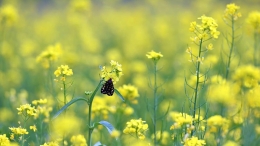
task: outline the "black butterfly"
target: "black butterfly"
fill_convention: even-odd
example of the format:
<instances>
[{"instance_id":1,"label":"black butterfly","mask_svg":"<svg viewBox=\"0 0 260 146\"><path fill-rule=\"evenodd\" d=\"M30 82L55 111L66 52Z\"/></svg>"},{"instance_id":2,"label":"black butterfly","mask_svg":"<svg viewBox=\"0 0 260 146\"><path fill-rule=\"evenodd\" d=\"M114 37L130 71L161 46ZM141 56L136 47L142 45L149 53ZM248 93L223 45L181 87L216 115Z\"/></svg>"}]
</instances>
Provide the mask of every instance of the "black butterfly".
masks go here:
<instances>
[{"instance_id":1,"label":"black butterfly","mask_svg":"<svg viewBox=\"0 0 260 146\"><path fill-rule=\"evenodd\" d=\"M106 81L103 85L101 89L101 93L103 94L107 94L108 96L112 96L114 92L114 87L112 79L110 77L110 79Z\"/></svg>"}]
</instances>

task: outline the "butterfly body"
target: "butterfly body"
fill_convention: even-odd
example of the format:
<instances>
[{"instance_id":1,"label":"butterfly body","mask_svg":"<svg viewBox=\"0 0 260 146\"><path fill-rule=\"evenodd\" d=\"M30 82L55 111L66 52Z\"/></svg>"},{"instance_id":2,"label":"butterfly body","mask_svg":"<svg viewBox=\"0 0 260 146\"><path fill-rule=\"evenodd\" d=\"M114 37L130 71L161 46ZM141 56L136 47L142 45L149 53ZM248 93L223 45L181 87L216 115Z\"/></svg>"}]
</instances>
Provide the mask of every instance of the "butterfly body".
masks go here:
<instances>
[{"instance_id":1,"label":"butterfly body","mask_svg":"<svg viewBox=\"0 0 260 146\"><path fill-rule=\"evenodd\" d=\"M110 77L110 79L106 81L103 85L101 89L101 93L103 94L107 94L108 96L112 96L114 92L114 87L112 79Z\"/></svg>"}]
</instances>

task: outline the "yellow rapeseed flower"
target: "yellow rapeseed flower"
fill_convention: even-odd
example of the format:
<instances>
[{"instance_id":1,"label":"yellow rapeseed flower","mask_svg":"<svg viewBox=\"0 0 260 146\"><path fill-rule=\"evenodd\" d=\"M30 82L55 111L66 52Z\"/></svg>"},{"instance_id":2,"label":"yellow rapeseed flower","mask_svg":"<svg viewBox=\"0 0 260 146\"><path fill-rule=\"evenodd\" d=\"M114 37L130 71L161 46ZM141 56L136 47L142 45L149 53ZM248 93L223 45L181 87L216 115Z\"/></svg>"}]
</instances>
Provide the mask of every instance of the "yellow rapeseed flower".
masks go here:
<instances>
[{"instance_id":1,"label":"yellow rapeseed flower","mask_svg":"<svg viewBox=\"0 0 260 146\"><path fill-rule=\"evenodd\" d=\"M230 4L229 3L226 7L224 14L224 18L226 19L230 17L232 18L230 19L236 20L240 17L242 16L240 12L237 11L241 8L240 7L233 3Z\"/></svg>"},{"instance_id":2,"label":"yellow rapeseed flower","mask_svg":"<svg viewBox=\"0 0 260 146\"><path fill-rule=\"evenodd\" d=\"M209 132L216 133L218 132L218 128L222 128L223 133L222 134L228 131L229 125L229 120L228 120L225 118L219 115L215 115L210 117L207 119L207 124Z\"/></svg>"},{"instance_id":3,"label":"yellow rapeseed flower","mask_svg":"<svg viewBox=\"0 0 260 146\"><path fill-rule=\"evenodd\" d=\"M199 18L197 18L201 20L201 24L197 24L196 22L191 22L189 30L192 32L194 32L199 39L197 39L198 41L203 40L211 38L218 38L218 37L220 33L221 32L217 31L218 25L215 20L211 17L208 17L204 15L200 17ZM193 41L196 42L197 42L197 41Z\"/></svg>"},{"instance_id":4,"label":"yellow rapeseed flower","mask_svg":"<svg viewBox=\"0 0 260 146\"><path fill-rule=\"evenodd\" d=\"M67 80L66 79L66 76L72 76L73 74L72 68L71 70L68 65L61 65L61 66L57 68L54 72L54 75L57 77L61 76L60 80L63 81Z\"/></svg>"},{"instance_id":5,"label":"yellow rapeseed flower","mask_svg":"<svg viewBox=\"0 0 260 146\"><path fill-rule=\"evenodd\" d=\"M236 69L234 75L233 73L233 77L232 77L235 82L241 87L252 88L256 87L260 81L260 69L251 65L243 65L245 66L241 66Z\"/></svg>"},{"instance_id":6,"label":"yellow rapeseed flower","mask_svg":"<svg viewBox=\"0 0 260 146\"><path fill-rule=\"evenodd\" d=\"M4 135L0 135L0 146L9 146L10 145L10 141L6 136L6 134L2 134Z\"/></svg>"},{"instance_id":7,"label":"yellow rapeseed flower","mask_svg":"<svg viewBox=\"0 0 260 146\"><path fill-rule=\"evenodd\" d=\"M132 107L128 106L125 107L123 113L124 111L124 115L127 115L125 116L130 115L134 113L134 109Z\"/></svg>"},{"instance_id":8,"label":"yellow rapeseed flower","mask_svg":"<svg viewBox=\"0 0 260 146\"><path fill-rule=\"evenodd\" d=\"M19 127L17 128L13 127L9 127L9 128L12 132L13 134L17 135L21 135L28 134L27 130L23 128Z\"/></svg>"},{"instance_id":9,"label":"yellow rapeseed flower","mask_svg":"<svg viewBox=\"0 0 260 146\"><path fill-rule=\"evenodd\" d=\"M104 101L104 98L98 96L96 97L95 98L95 99L92 104L96 106L93 106L92 108L92 112L91 110L92 115L91 113L92 118L99 117L101 117L103 119L108 119L108 116L111 111L110 108L107 103L105 99ZM88 109L87 107L85 113L89 113Z\"/></svg>"},{"instance_id":10,"label":"yellow rapeseed flower","mask_svg":"<svg viewBox=\"0 0 260 146\"><path fill-rule=\"evenodd\" d=\"M228 140L228 141L223 144L223 146L239 146L242 145L237 142Z\"/></svg>"},{"instance_id":11,"label":"yellow rapeseed flower","mask_svg":"<svg viewBox=\"0 0 260 146\"><path fill-rule=\"evenodd\" d=\"M206 48L208 49L206 50L213 50L213 44L211 43L209 44L208 44Z\"/></svg>"},{"instance_id":12,"label":"yellow rapeseed flower","mask_svg":"<svg viewBox=\"0 0 260 146\"><path fill-rule=\"evenodd\" d=\"M188 138L184 140L183 145L186 146L202 146L206 145L206 144L205 140L201 140L197 138L199 137L190 137L192 138Z\"/></svg>"},{"instance_id":13,"label":"yellow rapeseed flower","mask_svg":"<svg viewBox=\"0 0 260 146\"><path fill-rule=\"evenodd\" d=\"M44 105L45 106L37 106L37 112L38 110L36 117L35 115L35 119L39 117L41 115L43 115L44 119L42 120L47 123L48 122L50 121L50 112L54 109L52 107Z\"/></svg>"},{"instance_id":14,"label":"yellow rapeseed flower","mask_svg":"<svg viewBox=\"0 0 260 146\"><path fill-rule=\"evenodd\" d=\"M86 12L90 10L91 8L91 0L72 0L70 6L71 4L71 9L76 12Z\"/></svg>"},{"instance_id":15,"label":"yellow rapeseed flower","mask_svg":"<svg viewBox=\"0 0 260 146\"><path fill-rule=\"evenodd\" d=\"M169 115L175 123L174 125L173 123L173 127L170 128L172 129L179 128L184 125L191 125L193 120L192 116L185 113L171 112Z\"/></svg>"},{"instance_id":16,"label":"yellow rapeseed flower","mask_svg":"<svg viewBox=\"0 0 260 146\"><path fill-rule=\"evenodd\" d=\"M134 135L140 139L145 139L145 133L148 129L148 123L147 125L145 121L142 121L141 117L140 119L132 119L128 122L125 124L127 125L125 129L123 131L124 134L127 134Z\"/></svg>"},{"instance_id":17,"label":"yellow rapeseed flower","mask_svg":"<svg viewBox=\"0 0 260 146\"><path fill-rule=\"evenodd\" d=\"M35 125L31 126L30 125L30 129L34 131L34 133L37 129Z\"/></svg>"},{"instance_id":18,"label":"yellow rapeseed flower","mask_svg":"<svg viewBox=\"0 0 260 146\"><path fill-rule=\"evenodd\" d=\"M82 135L77 135L75 136L76 135L72 136L70 142L71 140L72 146L87 146L86 142L87 144L85 137Z\"/></svg>"},{"instance_id":19,"label":"yellow rapeseed flower","mask_svg":"<svg viewBox=\"0 0 260 146\"><path fill-rule=\"evenodd\" d=\"M18 15L17 10L11 5L4 5L6 6L2 6L0 9L0 20L1 24L6 24L7 26L11 26L17 21Z\"/></svg>"},{"instance_id":20,"label":"yellow rapeseed flower","mask_svg":"<svg viewBox=\"0 0 260 146\"><path fill-rule=\"evenodd\" d=\"M260 93L260 85L257 86L249 91L248 93L247 91L246 97L248 102L247 102L249 106L249 107L254 108L259 108L260 106L260 99L259 101Z\"/></svg>"},{"instance_id":21,"label":"yellow rapeseed flower","mask_svg":"<svg viewBox=\"0 0 260 146\"><path fill-rule=\"evenodd\" d=\"M56 133L52 135L56 136L61 136L65 133L69 135L70 134L74 134L79 132L82 125L78 117L75 116L67 112L66 115L66 117L62 117L62 116L52 121L53 126L51 130L51 133Z\"/></svg>"},{"instance_id":22,"label":"yellow rapeseed flower","mask_svg":"<svg viewBox=\"0 0 260 146\"><path fill-rule=\"evenodd\" d=\"M111 137L116 138L118 138L120 135L120 131L116 130L113 130L111 133Z\"/></svg>"},{"instance_id":23,"label":"yellow rapeseed flower","mask_svg":"<svg viewBox=\"0 0 260 146\"><path fill-rule=\"evenodd\" d=\"M35 105L42 104L46 104L47 103L47 99L45 98L46 99L41 99L32 101L32 104Z\"/></svg>"},{"instance_id":24,"label":"yellow rapeseed flower","mask_svg":"<svg viewBox=\"0 0 260 146\"><path fill-rule=\"evenodd\" d=\"M160 53L158 53L152 50L153 51L148 52L146 55L148 59L151 59L157 61L162 57L164 56L159 52Z\"/></svg>"},{"instance_id":25,"label":"yellow rapeseed flower","mask_svg":"<svg viewBox=\"0 0 260 146\"><path fill-rule=\"evenodd\" d=\"M248 24L249 24L254 28L255 32L260 33L260 12L258 11L255 11L251 12L247 18L247 20L246 20Z\"/></svg>"},{"instance_id":26,"label":"yellow rapeseed flower","mask_svg":"<svg viewBox=\"0 0 260 146\"><path fill-rule=\"evenodd\" d=\"M138 103L137 99L139 96L138 90L135 86L131 85L123 85L123 86L118 88L118 89L121 94L125 99L126 100L130 101L131 103L136 104Z\"/></svg>"},{"instance_id":27,"label":"yellow rapeseed flower","mask_svg":"<svg viewBox=\"0 0 260 146\"><path fill-rule=\"evenodd\" d=\"M41 63L44 68L49 68L50 66L50 61L56 61L60 55L61 53L61 46L58 42L57 44L53 45L47 47L47 49L43 51L40 55L37 56L36 61Z\"/></svg>"},{"instance_id":28,"label":"yellow rapeseed flower","mask_svg":"<svg viewBox=\"0 0 260 146\"><path fill-rule=\"evenodd\" d=\"M29 116L36 116L37 111L33 105L33 107L29 104L23 104L25 105L21 105L19 106L21 107L17 108L18 112L18 115L22 115L21 114L26 117Z\"/></svg>"},{"instance_id":29,"label":"yellow rapeseed flower","mask_svg":"<svg viewBox=\"0 0 260 146\"><path fill-rule=\"evenodd\" d=\"M107 70L106 66L103 66L101 69L101 79L102 77L105 81L109 81L107 80L112 79L114 85L115 84L119 81L119 80L122 75L123 75L122 70L122 65L117 62L113 60L110 61L111 68L108 72L108 68Z\"/></svg>"},{"instance_id":30,"label":"yellow rapeseed flower","mask_svg":"<svg viewBox=\"0 0 260 146\"><path fill-rule=\"evenodd\" d=\"M192 32L195 32L197 24L194 20L193 22L190 23L190 28L188 29Z\"/></svg>"},{"instance_id":31,"label":"yellow rapeseed flower","mask_svg":"<svg viewBox=\"0 0 260 146\"><path fill-rule=\"evenodd\" d=\"M205 57L198 57L197 60L197 62L201 62L199 63L203 64L204 58Z\"/></svg>"},{"instance_id":32,"label":"yellow rapeseed flower","mask_svg":"<svg viewBox=\"0 0 260 146\"><path fill-rule=\"evenodd\" d=\"M60 143L56 141L52 141L50 142L45 143L42 145L39 146L61 146L58 144Z\"/></svg>"}]
</instances>

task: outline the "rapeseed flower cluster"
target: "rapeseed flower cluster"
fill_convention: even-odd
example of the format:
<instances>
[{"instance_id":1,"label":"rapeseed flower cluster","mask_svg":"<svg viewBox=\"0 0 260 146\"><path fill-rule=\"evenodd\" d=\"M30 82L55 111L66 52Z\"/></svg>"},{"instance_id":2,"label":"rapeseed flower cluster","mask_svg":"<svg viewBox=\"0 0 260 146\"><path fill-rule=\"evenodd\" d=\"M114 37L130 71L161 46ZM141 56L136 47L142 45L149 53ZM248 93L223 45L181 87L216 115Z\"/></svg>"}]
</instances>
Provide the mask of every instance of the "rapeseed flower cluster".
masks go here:
<instances>
[{"instance_id":1,"label":"rapeseed flower cluster","mask_svg":"<svg viewBox=\"0 0 260 146\"><path fill-rule=\"evenodd\" d=\"M17 135L23 135L28 134L27 130L25 128L19 127L15 128L17 127L9 127L10 131L11 129L12 134Z\"/></svg>"},{"instance_id":2,"label":"rapeseed flower cluster","mask_svg":"<svg viewBox=\"0 0 260 146\"><path fill-rule=\"evenodd\" d=\"M173 133L172 137L175 137L176 135L181 133L183 135L187 134L187 133L190 134L192 130L196 129L195 128L192 124L194 120L194 118L192 116L185 113L183 113L171 112L169 115L170 117L174 122L169 129L174 131L174 135ZM184 131L185 133L183 133Z\"/></svg>"},{"instance_id":3,"label":"rapeseed flower cluster","mask_svg":"<svg viewBox=\"0 0 260 146\"><path fill-rule=\"evenodd\" d=\"M241 8L240 7L233 3L227 5L224 13L224 17L225 19L229 19L231 16L231 20L236 20L240 17L242 16L240 12L237 11Z\"/></svg>"},{"instance_id":4,"label":"rapeseed flower cluster","mask_svg":"<svg viewBox=\"0 0 260 146\"><path fill-rule=\"evenodd\" d=\"M220 33L221 32L217 31L218 25L215 20L211 17L208 17L204 15L198 18L198 19L202 20L200 24L194 21L190 23L190 27L189 30L194 33L194 36L190 37L191 41L198 46L199 46L199 50L194 52L192 47L188 47L186 50L186 51L189 55L190 59L189 60L190 62L194 62L194 61L200 64L203 64L203 62L205 59L204 54L205 52L213 50L213 48L214 48L212 43L207 44L207 45L204 50L202 45L203 43L203 42L207 41L212 38L218 38L218 37ZM199 77L203 77L205 75L203 75ZM197 81L197 77L195 77L196 79Z\"/></svg>"},{"instance_id":5,"label":"rapeseed flower cluster","mask_svg":"<svg viewBox=\"0 0 260 146\"><path fill-rule=\"evenodd\" d=\"M66 112L66 117L63 117L61 116L52 121L52 125L50 129L51 133L54 133L51 135L51 139L55 139L68 138L68 136L74 135L79 133L81 131L82 123L80 119L74 115L68 112Z\"/></svg>"},{"instance_id":6,"label":"rapeseed flower cluster","mask_svg":"<svg viewBox=\"0 0 260 146\"><path fill-rule=\"evenodd\" d=\"M108 115L110 112L109 107L105 105L96 105L92 107L92 116L91 114L92 118L97 117L101 117L101 118L106 120L107 118L108 120Z\"/></svg>"},{"instance_id":7,"label":"rapeseed flower cluster","mask_svg":"<svg viewBox=\"0 0 260 146\"><path fill-rule=\"evenodd\" d=\"M111 133L111 137L116 138L118 138L120 135L121 134L120 131L116 130L113 130Z\"/></svg>"},{"instance_id":8,"label":"rapeseed flower cluster","mask_svg":"<svg viewBox=\"0 0 260 146\"><path fill-rule=\"evenodd\" d=\"M13 142L9 142L11 141L7 138L9 137L6 137L6 134L2 134L1 136L0 134L0 146L18 146L18 144Z\"/></svg>"},{"instance_id":9,"label":"rapeseed flower cluster","mask_svg":"<svg viewBox=\"0 0 260 146\"><path fill-rule=\"evenodd\" d=\"M148 52L146 55L148 59L153 59L151 60L157 61L164 56L159 52L156 52L152 50L153 51Z\"/></svg>"},{"instance_id":10,"label":"rapeseed flower cluster","mask_svg":"<svg viewBox=\"0 0 260 146\"><path fill-rule=\"evenodd\" d=\"M209 117L207 120L208 131L211 133L217 133L221 127L222 130L222 136L226 136L225 135L228 131L230 121L227 119L219 115L216 115Z\"/></svg>"},{"instance_id":11,"label":"rapeseed flower cluster","mask_svg":"<svg viewBox=\"0 0 260 146\"><path fill-rule=\"evenodd\" d=\"M229 141L226 142L222 145L225 146L240 146L240 144L238 142L229 140Z\"/></svg>"},{"instance_id":12,"label":"rapeseed flower cluster","mask_svg":"<svg viewBox=\"0 0 260 146\"><path fill-rule=\"evenodd\" d=\"M50 119L50 113L53 109L52 107L47 105L48 100L45 98L43 99L41 99L32 101L32 104L36 106L37 113L35 117L35 119L36 119L42 115L44 117L42 117L44 122L48 123Z\"/></svg>"},{"instance_id":13,"label":"rapeseed flower cluster","mask_svg":"<svg viewBox=\"0 0 260 146\"><path fill-rule=\"evenodd\" d=\"M135 136L140 139L142 140L145 139L145 133L148 129L148 123L147 125L145 121L142 121L141 117L140 119L133 119L126 123L126 127L123 131L124 134L129 134Z\"/></svg>"},{"instance_id":14,"label":"rapeseed flower cluster","mask_svg":"<svg viewBox=\"0 0 260 146\"><path fill-rule=\"evenodd\" d=\"M37 111L33 105L33 107L29 104L23 104L25 105L21 105L18 109L17 107L18 113L18 115L22 115L21 114L26 118L32 116L30 117L35 117L37 115Z\"/></svg>"},{"instance_id":15,"label":"rapeseed flower cluster","mask_svg":"<svg viewBox=\"0 0 260 146\"><path fill-rule=\"evenodd\" d=\"M193 120L193 117L185 113L183 113L171 112L169 115L175 123L172 125L170 129L172 130L176 129L180 129L182 126L191 125Z\"/></svg>"},{"instance_id":16,"label":"rapeseed flower cluster","mask_svg":"<svg viewBox=\"0 0 260 146\"><path fill-rule=\"evenodd\" d=\"M205 126L204 121L202 116L195 115L195 119L194 117L186 113L172 112L170 112L169 115L170 120L174 121L170 128L173 132L172 137L172 139L178 139L178 137L188 137L192 132L192 131L196 130L198 134L205 131ZM195 122L196 122L199 121L200 123L198 127L197 128L192 124Z\"/></svg>"},{"instance_id":17,"label":"rapeseed flower cluster","mask_svg":"<svg viewBox=\"0 0 260 146\"><path fill-rule=\"evenodd\" d=\"M47 99L45 98L46 99L41 99L32 101L33 106L34 105L38 105L45 104L47 103Z\"/></svg>"},{"instance_id":18,"label":"rapeseed flower cluster","mask_svg":"<svg viewBox=\"0 0 260 146\"><path fill-rule=\"evenodd\" d=\"M91 10L91 1L89 0L72 0L70 5L72 10L72 11L79 12L84 13L82 12L87 12Z\"/></svg>"},{"instance_id":19,"label":"rapeseed flower cluster","mask_svg":"<svg viewBox=\"0 0 260 146\"><path fill-rule=\"evenodd\" d=\"M72 68L71 70L68 65L61 65L61 66L57 68L54 72L54 75L57 77L61 76L60 80L62 81L66 81L66 76L72 76L73 74Z\"/></svg>"},{"instance_id":20,"label":"rapeseed flower cluster","mask_svg":"<svg viewBox=\"0 0 260 146\"><path fill-rule=\"evenodd\" d=\"M44 68L49 68L51 64L51 62L56 61L61 54L61 46L58 42L57 44L48 46L41 54L37 56L36 61L41 63Z\"/></svg>"},{"instance_id":21,"label":"rapeseed flower cluster","mask_svg":"<svg viewBox=\"0 0 260 146\"><path fill-rule=\"evenodd\" d=\"M32 126L28 127L35 132L37 130L36 125L34 125Z\"/></svg>"},{"instance_id":22,"label":"rapeseed flower cluster","mask_svg":"<svg viewBox=\"0 0 260 146\"><path fill-rule=\"evenodd\" d=\"M249 88L253 88L257 86L260 81L260 69L251 65L245 65L238 67L235 71L232 77L232 78L236 83L238 85L241 87Z\"/></svg>"},{"instance_id":23,"label":"rapeseed flower cluster","mask_svg":"<svg viewBox=\"0 0 260 146\"><path fill-rule=\"evenodd\" d=\"M235 98L238 92L238 91L235 86L222 77L218 75L217 75L210 77L210 83L207 92L208 97L209 101L209 102L214 103L219 103L225 105L230 105L230 103L234 103L236 102L236 98Z\"/></svg>"},{"instance_id":24,"label":"rapeseed flower cluster","mask_svg":"<svg viewBox=\"0 0 260 146\"><path fill-rule=\"evenodd\" d=\"M87 146L87 145L86 142L87 144L85 137L82 135L73 135L70 140L72 144L72 146Z\"/></svg>"},{"instance_id":25,"label":"rapeseed flower cluster","mask_svg":"<svg viewBox=\"0 0 260 146\"><path fill-rule=\"evenodd\" d=\"M190 137L192 138L188 138L184 140L183 145L186 146L202 146L206 145L206 144L205 140L201 140L197 138L199 137Z\"/></svg>"},{"instance_id":26,"label":"rapeseed flower cluster","mask_svg":"<svg viewBox=\"0 0 260 146\"><path fill-rule=\"evenodd\" d=\"M0 146L9 146L10 144L10 140L9 140L7 136L6 138L6 134L2 134L4 135L0 135Z\"/></svg>"},{"instance_id":27,"label":"rapeseed flower cluster","mask_svg":"<svg viewBox=\"0 0 260 146\"><path fill-rule=\"evenodd\" d=\"M197 18L201 20L201 24L197 24L194 20L194 22L191 22L189 30L195 34L196 36L191 38L191 39L194 43L198 43L203 40L203 41L212 38L218 38L218 37L220 33L221 32L217 31L218 25L215 20L211 17L208 17L204 15L200 17L199 18Z\"/></svg>"},{"instance_id":28,"label":"rapeseed flower cluster","mask_svg":"<svg viewBox=\"0 0 260 146\"><path fill-rule=\"evenodd\" d=\"M253 88L254 89L248 90L250 91L246 93L246 97L248 106L252 108L259 108L260 106L260 99L259 101L260 93L260 85L257 86Z\"/></svg>"},{"instance_id":29,"label":"rapeseed flower cluster","mask_svg":"<svg viewBox=\"0 0 260 146\"><path fill-rule=\"evenodd\" d=\"M5 5L1 7L0 8L0 23L5 25L7 26L11 26L16 22L17 22L18 17L18 13L16 9L13 5Z\"/></svg>"},{"instance_id":30,"label":"rapeseed flower cluster","mask_svg":"<svg viewBox=\"0 0 260 146\"><path fill-rule=\"evenodd\" d=\"M101 78L105 80L106 81L110 79L112 79L114 85L115 84L119 81L119 80L122 75L123 75L122 70L122 65L117 62L113 60L110 61L111 69L108 71L106 67L107 66L103 66L101 69Z\"/></svg>"},{"instance_id":31,"label":"rapeseed flower cluster","mask_svg":"<svg viewBox=\"0 0 260 146\"><path fill-rule=\"evenodd\" d=\"M118 88L118 90L125 99L125 100L130 102L134 104L137 104L138 102L137 98L139 97L138 89L134 86L132 85L123 85L123 86Z\"/></svg>"},{"instance_id":32,"label":"rapeseed flower cluster","mask_svg":"<svg viewBox=\"0 0 260 146\"><path fill-rule=\"evenodd\" d=\"M52 142L47 142L42 145L39 146L60 146L60 145L58 141L50 141Z\"/></svg>"},{"instance_id":33,"label":"rapeseed flower cluster","mask_svg":"<svg viewBox=\"0 0 260 146\"><path fill-rule=\"evenodd\" d=\"M246 20L248 24L250 24L253 28L256 33L260 33L260 12L258 11L255 11L251 12L248 16L247 20Z\"/></svg>"}]
</instances>

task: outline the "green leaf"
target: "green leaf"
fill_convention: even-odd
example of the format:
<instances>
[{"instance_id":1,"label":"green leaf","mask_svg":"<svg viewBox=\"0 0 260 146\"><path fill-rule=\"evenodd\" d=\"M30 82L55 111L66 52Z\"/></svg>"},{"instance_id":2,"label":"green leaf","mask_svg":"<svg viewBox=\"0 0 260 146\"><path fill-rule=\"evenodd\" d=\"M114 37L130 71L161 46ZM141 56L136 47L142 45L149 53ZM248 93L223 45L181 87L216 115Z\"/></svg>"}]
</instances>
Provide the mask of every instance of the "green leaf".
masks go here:
<instances>
[{"instance_id":1,"label":"green leaf","mask_svg":"<svg viewBox=\"0 0 260 146\"><path fill-rule=\"evenodd\" d=\"M125 102L125 99L124 98L117 89L114 89L115 93L119 96L122 101Z\"/></svg>"},{"instance_id":2,"label":"green leaf","mask_svg":"<svg viewBox=\"0 0 260 146\"><path fill-rule=\"evenodd\" d=\"M98 85L92 94L91 93L90 102L89 100L90 105L88 106L92 106L92 102L97 92L101 87L102 85L102 81L101 79Z\"/></svg>"},{"instance_id":3,"label":"green leaf","mask_svg":"<svg viewBox=\"0 0 260 146\"><path fill-rule=\"evenodd\" d=\"M99 141L97 142L92 146L103 146Z\"/></svg>"},{"instance_id":4,"label":"green leaf","mask_svg":"<svg viewBox=\"0 0 260 146\"><path fill-rule=\"evenodd\" d=\"M87 102L89 101L85 98L81 97L78 97L74 98L69 102L62 107L53 117L52 120L53 120L58 117L61 113L71 105L76 102L82 100Z\"/></svg>"},{"instance_id":5,"label":"green leaf","mask_svg":"<svg viewBox=\"0 0 260 146\"><path fill-rule=\"evenodd\" d=\"M113 125L106 121L99 121L101 122L97 122L101 125L102 125L107 128L108 131L111 135L112 132L115 128L114 129Z\"/></svg>"}]
</instances>

